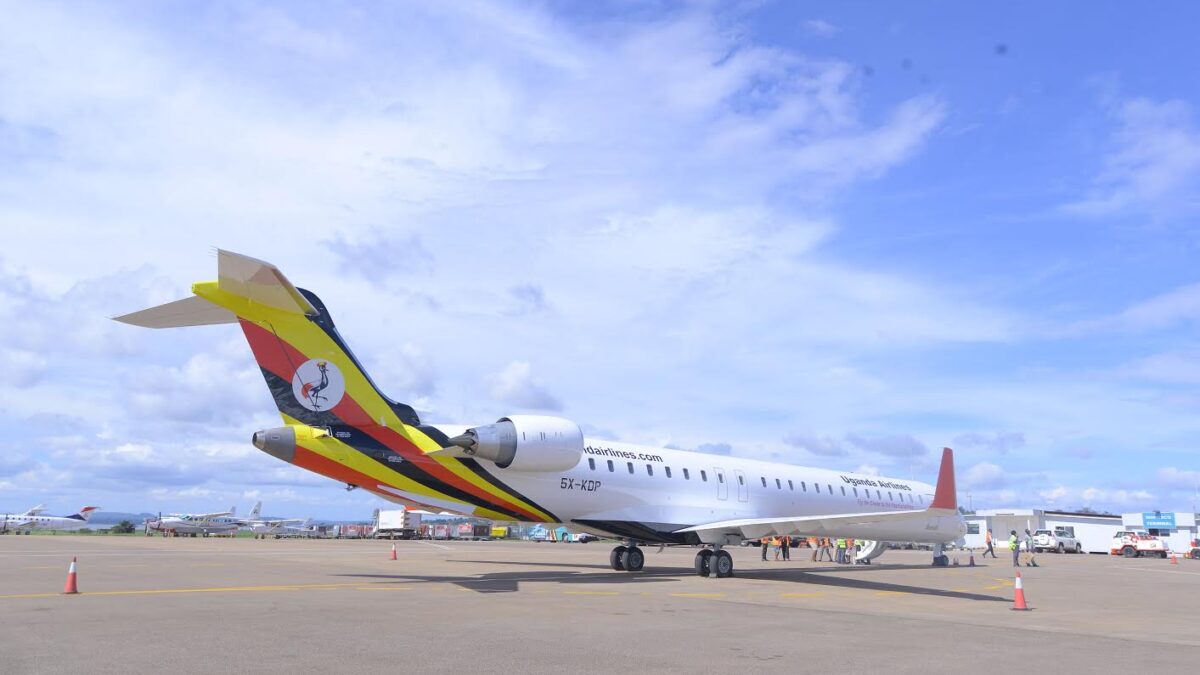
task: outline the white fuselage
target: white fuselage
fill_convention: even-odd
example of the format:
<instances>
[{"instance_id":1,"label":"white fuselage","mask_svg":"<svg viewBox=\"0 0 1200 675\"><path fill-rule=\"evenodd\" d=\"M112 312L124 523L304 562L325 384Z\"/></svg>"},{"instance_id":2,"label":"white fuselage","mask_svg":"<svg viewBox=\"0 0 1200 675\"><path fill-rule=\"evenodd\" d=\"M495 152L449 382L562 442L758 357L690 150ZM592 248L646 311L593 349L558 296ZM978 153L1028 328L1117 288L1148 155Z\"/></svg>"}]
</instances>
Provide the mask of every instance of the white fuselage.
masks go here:
<instances>
[{"instance_id":1,"label":"white fuselage","mask_svg":"<svg viewBox=\"0 0 1200 675\"><path fill-rule=\"evenodd\" d=\"M151 521L146 525L150 530L169 531L179 534L216 534L236 531L240 526L240 520L230 516L214 517L198 517L186 516L164 516L158 520Z\"/></svg>"},{"instance_id":2,"label":"white fuselage","mask_svg":"<svg viewBox=\"0 0 1200 675\"><path fill-rule=\"evenodd\" d=\"M76 518L51 516L33 515L5 514L0 525L0 532L13 531L30 531L34 530L63 531L78 530L88 526L88 521Z\"/></svg>"},{"instance_id":3,"label":"white fuselage","mask_svg":"<svg viewBox=\"0 0 1200 675\"><path fill-rule=\"evenodd\" d=\"M928 483L704 453L651 447L607 440L585 439L585 454L574 468L563 472L510 471L486 462L489 472L566 523L594 533L636 537L643 526L662 536L692 526L719 521L925 510L930 504L936 489ZM942 543L958 539L965 533L965 521L959 516L934 517L908 521L841 527L842 535L887 541ZM450 433L459 427L438 426ZM449 503L428 505L448 508ZM397 492L406 501L410 496Z\"/></svg>"}]
</instances>

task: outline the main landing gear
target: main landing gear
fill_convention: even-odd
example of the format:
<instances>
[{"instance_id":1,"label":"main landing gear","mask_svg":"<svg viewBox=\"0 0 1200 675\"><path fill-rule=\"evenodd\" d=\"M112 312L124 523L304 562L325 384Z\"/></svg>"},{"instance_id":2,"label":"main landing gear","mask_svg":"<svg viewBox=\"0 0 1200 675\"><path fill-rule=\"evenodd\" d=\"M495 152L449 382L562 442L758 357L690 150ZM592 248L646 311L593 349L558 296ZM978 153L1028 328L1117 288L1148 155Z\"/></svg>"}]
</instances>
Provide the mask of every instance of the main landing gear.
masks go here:
<instances>
[{"instance_id":1,"label":"main landing gear","mask_svg":"<svg viewBox=\"0 0 1200 675\"><path fill-rule=\"evenodd\" d=\"M633 541L627 546L615 546L610 553L610 565L614 571L641 571L644 565L645 557L642 551Z\"/></svg>"},{"instance_id":2,"label":"main landing gear","mask_svg":"<svg viewBox=\"0 0 1200 675\"><path fill-rule=\"evenodd\" d=\"M714 576L721 578L733 577L733 565L732 556L716 544L713 549L703 549L696 554L694 563L696 574L703 577Z\"/></svg>"}]
</instances>

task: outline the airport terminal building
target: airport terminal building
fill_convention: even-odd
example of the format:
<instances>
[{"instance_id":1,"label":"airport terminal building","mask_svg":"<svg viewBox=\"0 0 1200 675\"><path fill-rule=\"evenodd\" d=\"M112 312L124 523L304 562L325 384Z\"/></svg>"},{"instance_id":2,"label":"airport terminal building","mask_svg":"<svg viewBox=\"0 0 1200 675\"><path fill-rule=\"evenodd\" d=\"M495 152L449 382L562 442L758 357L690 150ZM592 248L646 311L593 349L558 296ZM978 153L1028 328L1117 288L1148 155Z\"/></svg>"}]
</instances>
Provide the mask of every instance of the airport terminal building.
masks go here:
<instances>
[{"instance_id":1,"label":"airport terminal building","mask_svg":"<svg viewBox=\"0 0 1200 675\"><path fill-rule=\"evenodd\" d=\"M1071 527L1086 553L1109 553L1112 540L1116 533L1123 530L1144 530L1165 540L1171 550L1181 553L1190 550L1190 542L1197 537L1196 514L1179 512L1152 512L1124 514L1120 516L1036 509L982 509L966 516L968 531L965 537L965 545L970 548L985 548L985 532L991 528L997 548L1003 546L1012 530L1022 533L1027 529L1031 530Z\"/></svg>"}]
</instances>

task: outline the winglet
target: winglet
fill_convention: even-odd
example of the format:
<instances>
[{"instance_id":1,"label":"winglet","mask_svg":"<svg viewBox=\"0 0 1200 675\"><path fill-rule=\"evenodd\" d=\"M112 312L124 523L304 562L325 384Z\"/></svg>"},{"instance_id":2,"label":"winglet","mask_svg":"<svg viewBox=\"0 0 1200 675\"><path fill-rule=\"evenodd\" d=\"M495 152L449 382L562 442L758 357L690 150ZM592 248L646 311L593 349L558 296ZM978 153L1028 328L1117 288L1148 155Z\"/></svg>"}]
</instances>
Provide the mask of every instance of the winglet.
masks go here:
<instances>
[{"instance_id":1,"label":"winglet","mask_svg":"<svg viewBox=\"0 0 1200 675\"><path fill-rule=\"evenodd\" d=\"M957 510L955 475L952 449L944 448L934 496L929 508L940 509Z\"/></svg>"}]
</instances>

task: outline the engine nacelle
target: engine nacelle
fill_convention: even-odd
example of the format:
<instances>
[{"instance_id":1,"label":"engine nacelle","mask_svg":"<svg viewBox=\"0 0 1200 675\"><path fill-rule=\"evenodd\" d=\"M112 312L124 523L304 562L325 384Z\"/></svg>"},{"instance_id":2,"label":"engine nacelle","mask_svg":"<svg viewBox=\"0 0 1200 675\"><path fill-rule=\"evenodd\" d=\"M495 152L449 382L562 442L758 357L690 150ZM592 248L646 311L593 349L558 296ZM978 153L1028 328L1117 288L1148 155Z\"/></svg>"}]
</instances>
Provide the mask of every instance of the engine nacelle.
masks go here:
<instances>
[{"instance_id":1,"label":"engine nacelle","mask_svg":"<svg viewBox=\"0 0 1200 675\"><path fill-rule=\"evenodd\" d=\"M460 447L469 456L490 460L500 467L517 471L563 471L575 467L582 457L584 444L582 431L577 424L563 418L529 415L502 417L497 423L468 429L465 433L450 440L451 444Z\"/></svg>"}]
</instances>

